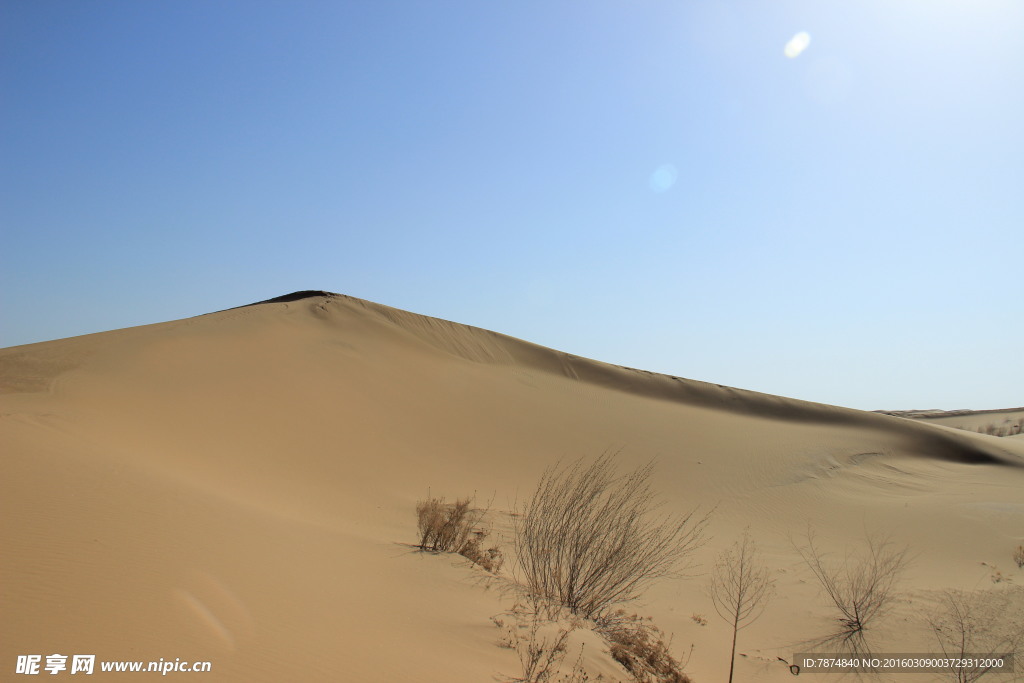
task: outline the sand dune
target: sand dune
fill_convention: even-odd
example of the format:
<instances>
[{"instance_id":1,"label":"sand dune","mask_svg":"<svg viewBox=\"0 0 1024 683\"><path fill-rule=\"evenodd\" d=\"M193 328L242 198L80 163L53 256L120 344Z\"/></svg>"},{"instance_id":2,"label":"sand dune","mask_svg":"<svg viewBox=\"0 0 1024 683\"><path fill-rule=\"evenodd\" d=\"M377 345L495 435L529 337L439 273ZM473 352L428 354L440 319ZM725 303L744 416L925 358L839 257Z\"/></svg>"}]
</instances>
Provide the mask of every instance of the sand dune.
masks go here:
<instances>
[{"instance_id":1,"label":"sand dune","mask_svg":"<svg viewBox=\"0 0 1024 683\"><path fill-rule=\"evenodd\" d=\"M1024 432L1024 407L994 410L931 410L891 411L886 414L918 420L932 424L939 424L963 430L1004 437L1016 437Z\"/></svg>"},{"instance_id":2,"label":"sand dune","mask_svg":"<svg viewBox=\"0 0 1024 683\"><path fill-rule=\"evenodd\" d=\"M669 511L716 507L701 559L706 565L748 524L761 543L778 583L778 598L741 637L739 679L790 680L780 661L828 627L828 609L787 538L813 523L824 545L838 552L868 531L886 531L913 551L902 598L879 636L889 653L935 650L919 620L940 589L992 587L994 580L1024 582L1009 553L1024 540L1024 441L972 433L923 421L833 407L609 365L490 332L339 295L309 292L183 320L0 350L0 446L4 455L1 661L11 667L18 654L93 653L104 660L209 660L212 673L178 675L220 681L488 681L520 671L515 652L496 646L499 633L489 618L511 607L499 584L461 558L413 553L415 502L428 494L491 500L493 522L508 544L508 512L528 493L545 467L560 459L617 450L623 468L657 459L657 487ZM654 617L681 653L694 646L687 670L699 681L721 680L728 669L728 628L716 617L699 578L659 582L634 610ZM594 673L615 674L614 664L593 645L585 660Z\"/></svg>"}]
</instances>

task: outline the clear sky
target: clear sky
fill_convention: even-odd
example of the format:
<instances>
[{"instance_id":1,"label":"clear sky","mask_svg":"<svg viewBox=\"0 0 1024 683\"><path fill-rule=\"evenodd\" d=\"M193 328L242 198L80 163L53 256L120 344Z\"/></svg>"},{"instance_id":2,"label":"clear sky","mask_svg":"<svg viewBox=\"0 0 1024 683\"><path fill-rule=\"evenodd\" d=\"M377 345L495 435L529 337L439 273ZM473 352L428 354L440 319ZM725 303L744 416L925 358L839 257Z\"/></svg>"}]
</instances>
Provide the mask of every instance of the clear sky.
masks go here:
<instances>
[{"instance_id":1,"label":"clear sky","mask_svg":"<svg viewBox=\"0 0 1024 683\"><path fill-rule=\"evenodd\" d=\"M0 346L10 346L192 316L304 289L325 289L493 330L599 360L777 394L860 408L992 408L1024 405L1024 4L1018 0L711 1L655 0L384 0L336 2L0 0Z\"/></svg>"}]
</instances>

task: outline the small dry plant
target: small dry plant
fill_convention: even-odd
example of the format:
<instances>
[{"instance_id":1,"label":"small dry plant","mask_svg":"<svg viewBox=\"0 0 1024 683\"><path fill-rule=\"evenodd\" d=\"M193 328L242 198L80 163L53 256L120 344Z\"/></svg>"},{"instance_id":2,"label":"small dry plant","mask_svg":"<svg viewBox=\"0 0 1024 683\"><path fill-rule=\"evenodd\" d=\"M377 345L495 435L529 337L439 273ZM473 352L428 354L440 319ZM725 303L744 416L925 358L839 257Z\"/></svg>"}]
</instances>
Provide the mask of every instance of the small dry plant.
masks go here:
<instances>
[{"instance_id":1,"label":"small dry plant","mask_svg":"<svg viewBox=\"0 0 1024 683\"><path fill-rule=\"evenodd\" d=\"M813 530L808 528L805 544L792 543L838 612L838 631L817 641L817 645L834 645L844 652L852 654L867 654L865 631L887 611L896 595L895 587L907 564L907 549L895 546L886 536L867 536L865 552L857 557L847 554L843 560L833 562L818 548Z\"/></svg>"},{"instance_id":2,"label":"small dry plant","mask_svg":"<svg viewBox=\"0 0 1024 683\"><path fill-rule=\"evenodd\" d=\"M497 546L485 547L485 541L489 534L489 529L482 527L481 523L487 510L472 507L473 498L460 499L453 503L446 503L444 498L431 498L417 503L416 510L420 540L418 547L423 551L440 552L457 552L490 572L497 572L503 564L503 554Z\"/></svg>"},{"instance_id":3,"label":"small dry plant","mask_svg":"<svg viewBox=\"0 0 1024 683\"><path fill-rule=\"evenodd\" d=\"M563 673L555 678L561 668L567 654L569 635L583 624L577 619L567 623L545 619L537 611L517 602L510 612L504 614L512 618L513 623L507 625L505 618L491 617L494 623L503 633L499 646L516 650L522 667L522 675L509 679L515 683L583 683L590 679L582 665L582 650L570 673Z\"/></svg>"},{"instance_id":4,"label":"small dry plant","mask_svg":"<svg viewBox=\"0 0 1024 683\"><path fill-rule=\"evenodd\" d=\"M475 531L458 552L465 557L489 572L498 573L503 565L504 559L502 551L496 546L484 548L484 541L488 535L488 531Z\"/></svg>"},{"instance_id":5,"label":"small dry plant","mask_svg":"<svg viewBox=\"0 0 1024 683\"><path fill-rule=\"evenodd\" d=\"M608 644L611 656L625 668L637 682L650 683L690 683L691 679L682 671L686 663L675 658L670 654L669 645L665 642L663 632L651 623L651 620L628 614L620 609L603 617L596 622L597 630Z\"/></svg>"},{"instance_id":6,"label":"small dry plant","mask_svg":"<svg viewBox=\"0 0 1024 683\"><path fill-rule=\"evenodd\" d=\"M980 566L987 567L990 571L989 578L991 582L997 584L1005 582L1009 583L1013 583L1013 578L1003 573L1003 572L998 566L981 561Z\"/></svg>"},{"instance_id":7,"label":"small dry plant","mask_svg":"<svg viewBox=\"0 0 1024 683\"><path fill-rule=\"evenodd\" d=\"M1016 565L1020 568L1024 568L1024 543L1015 549L1013 553L1012 558Z\"/></svg>"},{"instance_id":8,"label":"small dry plant","mask_svg":"<svg viewBox=\"0 0 1024 683\"><path fill-rule=\"evenodd\" d=\"M938 611L928 619L928 623L944 655L956 664L946 672L946 678L959 683L968 683L994 672L991 667L981 665L988 659L1004 657L1019 652L1024 644L1024 587L1003 588L981 591L969 591L952 590L944 592Z\"/></svg>"},{"instance_id":9,"label":"small dry plant","mask_svg":"<svg viewBox=\"0 0 1024 683\"><path fill-rule=\"evenodd\" d=\"M738 631L757 619L774 594L774 580L770 577L769 570L761 562L756 544L747 527L740 539L719 555L711 577L709 592L717 613L732 627L732 644L730 660L729 683L733 680L736 647Z\"/></svg>"},{"instance_id":10,"label":"small dry plant","mask_svg":"<svg viewBox=\"0 0 1024 683\"><path fill-rule=\"evenodd\" d=\"M468 498L458 500L454 503L446 503L443 498L430 498L417 503L416 511L420 538L419 546L421 550L436 552L455 552L466 543L482 516L481 512L471 508L472 499Z\"/></svg>"},{"instance_id":11,"label":"small dry plant","mask_svg":"<svg viewBox=\"0 0 1024 683\"><path fill-rule=\"evenodd\" d=\"M541 625L540 620L534 620L529 627L528 638L516 648L523 668L523 676L517 680L526 683L544 683L550 680L559 668L566 655L567 643L570 631L565 629L559 629L553 634L540 635Z\"/></svg>"}]
</instances>

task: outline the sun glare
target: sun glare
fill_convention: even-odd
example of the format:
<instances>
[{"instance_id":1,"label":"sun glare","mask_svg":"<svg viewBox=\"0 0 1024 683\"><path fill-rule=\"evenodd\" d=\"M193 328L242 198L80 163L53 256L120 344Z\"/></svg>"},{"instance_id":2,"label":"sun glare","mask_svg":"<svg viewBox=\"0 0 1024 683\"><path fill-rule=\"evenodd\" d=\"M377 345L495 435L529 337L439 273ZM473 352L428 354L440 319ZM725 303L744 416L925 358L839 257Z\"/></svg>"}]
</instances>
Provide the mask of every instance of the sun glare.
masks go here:
<instances>
[{"instance_id":1,"label":"sun glare","mask_svg":"<svg viewBox=\"0 0 1024 683\"><path fill-rule=\"evenodd\" d=\"M785 57L794 58L800 55L810 44L810 35L806 32L801 31L792 37L786 44L784 50Z\"/></svg>"}]
</instances>

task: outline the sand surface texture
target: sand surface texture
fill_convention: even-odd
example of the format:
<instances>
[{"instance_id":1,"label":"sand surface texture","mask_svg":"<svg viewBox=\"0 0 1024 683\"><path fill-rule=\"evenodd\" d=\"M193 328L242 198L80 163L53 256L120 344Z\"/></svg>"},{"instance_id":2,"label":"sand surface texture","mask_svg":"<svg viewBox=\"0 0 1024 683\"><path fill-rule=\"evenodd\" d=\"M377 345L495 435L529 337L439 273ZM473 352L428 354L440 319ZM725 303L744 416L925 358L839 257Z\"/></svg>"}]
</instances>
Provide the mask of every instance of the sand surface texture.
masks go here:
<instances>
[{"instance_id":1,"label":"sand surface texture","mask_svg":"<svg viewBox=\"0 0 1024 683\"><path fill-rule=\"evenodd\" d=\"M103 660L210 660L211 673L169 675L199 681L442 681L446 683L506 680L522 671L515 650L498 646L501 632L490 618L510 609L511 557L497 580L459 556L416 553L415 504L426 496L475 496L490 507L494 534L511 556L511 512L553 462L615 450L623 471L656 459L654 484L667 512L715 508L696 573L708 571L716 555L749 526L777 583L777 596L760 619L740 633L737 680L793 680L782 659L833 627L829 605L789 540L812 524L823 547L840 556L868 533L884 532L911 550L897 603L872 636L883 652L934 652L934 640L922 622L944 588L989 589L1024 583L1010 553L1024 541L1024 442L914 420L816 404L603 364L499 334L338 295L310 293L183 320L0 350L0 451L4 460L0 600L0 667L13 673L17 654L91 653ZM654 618L680 657L693 649L686 670L697 681L725 680L731 633L706 596L707 575L657 582L631 610ZM628 680L592 637L579 633L590 674ZM93 680L151 680L155 674L95 673Z\"/></svg>"}]
</instances>

